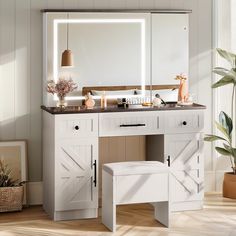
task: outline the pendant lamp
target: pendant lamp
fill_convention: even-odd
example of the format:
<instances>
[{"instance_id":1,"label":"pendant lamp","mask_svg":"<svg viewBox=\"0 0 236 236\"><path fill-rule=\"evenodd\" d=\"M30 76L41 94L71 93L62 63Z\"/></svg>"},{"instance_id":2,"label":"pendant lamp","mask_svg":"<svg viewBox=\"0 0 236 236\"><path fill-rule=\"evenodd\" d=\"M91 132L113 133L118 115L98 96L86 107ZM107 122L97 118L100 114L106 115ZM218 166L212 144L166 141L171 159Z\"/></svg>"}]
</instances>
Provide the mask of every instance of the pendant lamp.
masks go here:
<instances>
[{"instance_id":1,"label":"pendant lamp","mask_svg":"<svg viewBox=\"0 0 236 236\"><path fill-rule=\"evenodd\" d=\"M67 22L67 29L66 27L67 33L67 40L66 38L67 44L67 49L63 51L65 52L62 53L61 62L61 66L64 67L72 67L73 65L73 55L71 49L70 51L68 46L69 38L69 25ZM69 18L69 14L67 14L67 19Z\"/></svg>"}]
</instances>

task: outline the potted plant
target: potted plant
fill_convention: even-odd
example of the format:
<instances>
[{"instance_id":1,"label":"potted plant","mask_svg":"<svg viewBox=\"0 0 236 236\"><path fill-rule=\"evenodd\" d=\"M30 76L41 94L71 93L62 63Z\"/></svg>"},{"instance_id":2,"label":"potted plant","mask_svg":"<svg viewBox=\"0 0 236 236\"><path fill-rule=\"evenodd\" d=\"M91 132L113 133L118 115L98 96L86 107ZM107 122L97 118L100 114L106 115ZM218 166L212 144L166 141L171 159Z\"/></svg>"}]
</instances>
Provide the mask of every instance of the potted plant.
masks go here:
<instances>
[{"instance_id":1,"label":"potted plant","mask_svg":"<svg viewBox=\"0 0 236 236\"><path fill-rule=\"evenodd\" d=\"M218 54L225 59L230 63L231 67L232 68L228 69L222 67L218 67L214 68L213 72L223 77L218 81L212 85L212 88L216 88L231 84L233 86L232 90L231 111L231 117L225 113L226 112L221 111L219 117L219 122L215 122L217 129L221 132L222 136L212 135L206 135L204 139L206 141L212 142L217 141L221 141L222 146L216 146L215 148L217 152L224 156L228 157L231 165L232 171L224 174L223 189L223 196L226 197L236 199L236 148L233 142L233 134L235 135L235 130L233 124L234 104L235 100L236 80L236 54L231 53L221 49L217 49ZM234 136L235 140L236 137Z\"/></svg>"},{"instance_id":2,"label":"potted plant","mask_svg":"<svg viewBox=\"0 0 236 236\"><path fill-rule=\"evenodd\" d=\"M0 160L0 212L18 211L22 210L22 208L24 192L23 182L17 183L17 180L13 180L11 177L11 169L7 166L9 165L5 164L3 160Z\"/></svg>"}]
</instances>

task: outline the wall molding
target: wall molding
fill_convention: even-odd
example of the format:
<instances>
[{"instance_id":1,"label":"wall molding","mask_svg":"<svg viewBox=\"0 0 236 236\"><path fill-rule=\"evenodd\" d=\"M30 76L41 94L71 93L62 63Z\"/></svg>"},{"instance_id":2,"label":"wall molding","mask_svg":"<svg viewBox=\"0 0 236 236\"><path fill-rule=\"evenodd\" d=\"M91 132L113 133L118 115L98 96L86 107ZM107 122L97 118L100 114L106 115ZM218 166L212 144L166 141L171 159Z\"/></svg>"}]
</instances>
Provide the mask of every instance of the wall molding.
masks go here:
<instances>
[{"instance_id":1,"label":"wall molding","mask_svg":"<svg viewBox=\"0 0 236 236\"><path fill-rule=\"evenodd\" d=\"M42 205L43 201L43 182L29 182L27 185L27 204L30 205Z\"/></svg>"}]
</instances>

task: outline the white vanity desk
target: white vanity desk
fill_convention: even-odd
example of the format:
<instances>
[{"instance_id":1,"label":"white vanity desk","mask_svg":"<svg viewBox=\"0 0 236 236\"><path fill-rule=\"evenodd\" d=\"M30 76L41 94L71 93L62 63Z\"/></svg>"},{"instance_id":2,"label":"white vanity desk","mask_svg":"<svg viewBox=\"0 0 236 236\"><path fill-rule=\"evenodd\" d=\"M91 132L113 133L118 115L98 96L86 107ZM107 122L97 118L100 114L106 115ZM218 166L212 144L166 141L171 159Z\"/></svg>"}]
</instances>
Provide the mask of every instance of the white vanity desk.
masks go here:
<instances>
[{"instance_id":1,"label":"white vanity desk","mask_svg":"<svg viewBox=\"0 0 236 236\"><path fill-rule=\"evenodd\" d=\"M99 109L88 110L76 107L70 107L63 111L58 108L49 108L42 106L43 112L43 170L44 196L43 207L53 220L61 220L87 218L93 218L98 216L98 184L98 164L99 160L98 151L98 147L99 137L142 135L146 135L146 160L156 160L161 161L171 166L172 175L170 184L171 190L171 211L202 209L203 200L204 168L203 163L204 163L202 150L203 144L202 132L204 124L204 106L195 104L187 107L179 107L174 104L161 108L150 108L136 107L127 109L111 108L104 110Z\"/></svg>"}]
</instances>

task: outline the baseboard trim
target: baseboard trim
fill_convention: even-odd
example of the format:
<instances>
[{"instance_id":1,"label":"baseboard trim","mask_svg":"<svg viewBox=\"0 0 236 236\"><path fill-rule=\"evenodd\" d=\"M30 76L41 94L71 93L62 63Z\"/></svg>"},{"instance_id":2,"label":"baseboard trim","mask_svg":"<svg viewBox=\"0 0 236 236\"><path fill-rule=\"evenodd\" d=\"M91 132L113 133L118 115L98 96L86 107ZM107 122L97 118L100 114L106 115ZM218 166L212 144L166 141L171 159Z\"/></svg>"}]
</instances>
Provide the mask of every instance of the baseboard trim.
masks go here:
<instances>
[{"instance_id":1,"label":"baseboard trim","mask_svg":"<svg viewBox=\"0 0 236 236\"><path fill-rule=\"evenodd\" d=\"M31 182L27 183L27 204L30 205L42 205L43 201L43 183L41 182Z\"/></svg>"}]
</instances>

